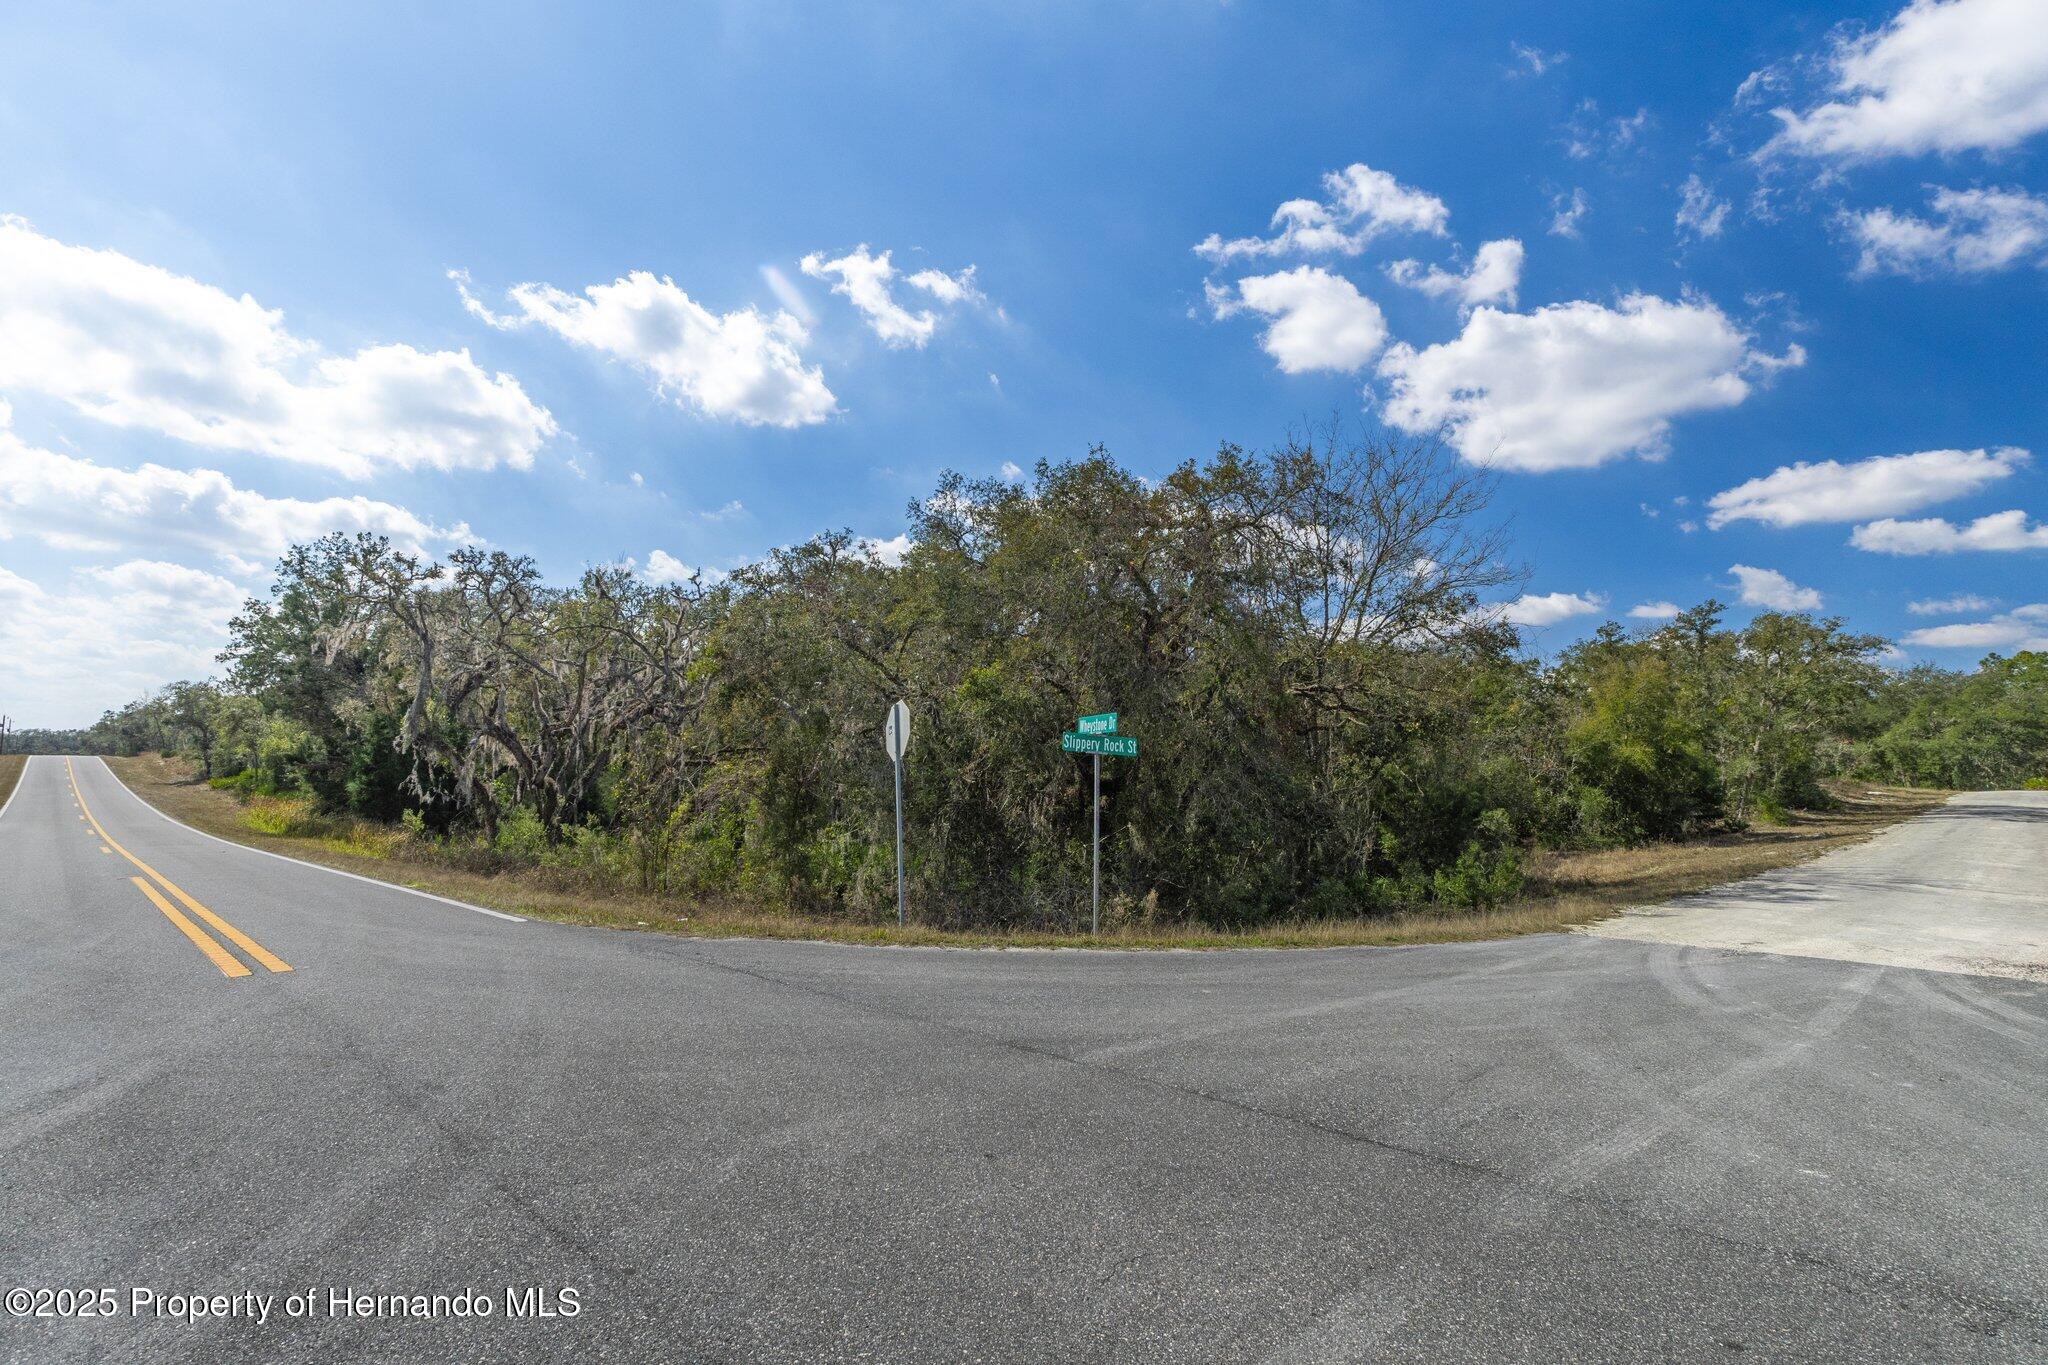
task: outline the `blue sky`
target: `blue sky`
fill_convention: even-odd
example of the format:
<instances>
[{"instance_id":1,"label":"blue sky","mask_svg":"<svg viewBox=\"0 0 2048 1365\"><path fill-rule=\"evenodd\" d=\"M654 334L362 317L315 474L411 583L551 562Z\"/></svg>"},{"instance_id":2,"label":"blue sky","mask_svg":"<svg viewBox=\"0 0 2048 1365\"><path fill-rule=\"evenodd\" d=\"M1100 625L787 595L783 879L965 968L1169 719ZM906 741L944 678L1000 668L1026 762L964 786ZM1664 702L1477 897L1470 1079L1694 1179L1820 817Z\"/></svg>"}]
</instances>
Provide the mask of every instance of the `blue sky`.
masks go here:
<instances>
[{"instance_id":1,"label":"blue sky","mask_svg":"<svg viewBox=\"0 0 2048 1365\"><path fill-rule=\"evenodd\" d=\"M1450 435L1466 459L1495 467L1528 595L1506 606L1538 649L1713 594L1740 607L1811 606L1902 642L1902 657L1968 667L1986 651L2048 646L2043 300L2048 276L2048 30L2036 0L1924 0L1909 6L1530 4L1320 6L1157 2L1117 5L290 6L12 6L0 54L0 708L31 724L79 724L151 685L208 671L228 616L291 537L369 525L436 553L472 534L567 577L589 562L723 569L830 526L889 542L944 468L985 476L1103 444L1145 475L1232 441L1256 447L1334 411Z\"/></svg>"}]
</instances>

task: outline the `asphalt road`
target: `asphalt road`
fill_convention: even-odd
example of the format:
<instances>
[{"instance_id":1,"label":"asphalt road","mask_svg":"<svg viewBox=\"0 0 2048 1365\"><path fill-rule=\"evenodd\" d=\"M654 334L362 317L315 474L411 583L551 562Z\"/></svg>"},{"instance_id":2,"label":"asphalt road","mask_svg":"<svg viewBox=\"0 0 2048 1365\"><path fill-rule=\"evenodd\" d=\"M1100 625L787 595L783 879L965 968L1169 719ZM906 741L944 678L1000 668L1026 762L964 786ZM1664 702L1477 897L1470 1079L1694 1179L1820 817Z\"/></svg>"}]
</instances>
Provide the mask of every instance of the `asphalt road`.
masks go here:
<instances>
[{"instance_id":1,"label":"asphalt road","mask_svg":"<svg viewBox=\"0 0 2048 1365\"><path fill-rule=\"evenodd\" d=\"M34 759L0 825L0 1286L115 1292L113 1317L0 1323L0 1355L16 1360L1671 1360L2040 1361L2048 1340L2048 986L2025 980L1577 935L1410 949L1181 953L969 952L690 940L505 920L223 845L160 818L93 760L66 761ZM329 1295L485 1294L493 1315L420 1321L339 1313ZM278 1295L268 1322L158 1316L189 1292ZM506 1288L572 1292L576 1316L515 1316ZM157 903L159 897L246 975L228 976ZM2048 826L2017 823L2018 850L2041 865ZM257 946L241 948L179 893Z\"/></svg>"}]
</instances>

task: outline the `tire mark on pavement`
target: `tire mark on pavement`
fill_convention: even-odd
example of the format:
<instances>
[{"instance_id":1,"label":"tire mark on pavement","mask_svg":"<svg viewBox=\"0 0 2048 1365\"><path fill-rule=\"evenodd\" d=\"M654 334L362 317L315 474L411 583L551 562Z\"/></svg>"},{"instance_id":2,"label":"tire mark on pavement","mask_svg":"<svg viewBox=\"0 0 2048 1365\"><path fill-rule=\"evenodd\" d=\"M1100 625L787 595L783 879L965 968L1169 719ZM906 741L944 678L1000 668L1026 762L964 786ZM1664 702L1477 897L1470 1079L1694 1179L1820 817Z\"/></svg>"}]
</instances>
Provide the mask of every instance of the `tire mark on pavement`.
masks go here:
<instances>
[{"instance_id":1,"label":"tire mark on pavement","mask_svg":"<svg viewBox=\"0 0 2048 1365\"><path fill-rule=\"evenodd\" d=\"M2048 1031L2040 1021L2029 1020L2027 1026L2008 1022L2007 1013L2020 1014L1999 1003L1968 998L1958 993L1939 989L1916 975L1907 981L1907 991L1931 1006L1983 1030L2023 1043L2048 1044Z\"/></svg>"},{"instance_id":2,"label":"tire mark on pavement","mask_svg":"<svg viewBox=\"0 0 2048 1365\"><path fill-rule=\"evenodd\" d=\"M1647 1092L1645 1097L1658 1108L1655 1114L1644 1116L1534 1169L1527 1178L1533 1183L1557 1190L1576 1190L1608 1168L1634 1156L1682 1127L1696 1134L1712 1128L1712 1121L1699 1112L1705 1103L1725 1096L1757 1077L1800 1060L1818 1044L1833 1036L1862 1004L1887 969L1874 966L1847 979L1831 1001L1799 1028L1799 1037L1737 1063L1711 1078L1697 1083L1666 1099Z\"/></svg>"},{"instance_id":3,"label":"tire mark on pavement","mask_svg":"<svg viewBox=\"0 0 2048 1365\"><path fill-rule=\"evenodd\" d=\"M1181 1032L1169 1037L1155 1036L1096 1047L1075 1055L1075 1059L1089 1063L1101 1063L1189 1044L1242 1035L1261 1028L1293 1023L1394 1001L1422 994L1436 994L1449 987L1516 971L1576 950L1568 940L1546 951L1411 984L1296 1007L1237 1018L1230 1022Z\"/></svg>"},{"instance_id":4,"label":"tire mark on pavement","mask_svg":"<svg viewBox=\"0 0 2048 1365\"><path fill-rule=\"evenodd\" d=\"M876 1002L810 982L784 979L762 969L717 961L701 950L689 954L702 965L746 977L767 985L832 1001L846 1008L932 1027L996 1048L1088 1071L1124 1084L1218 1106L1301 1132L1433 1165L1498 1192L1497 1210L1513 1221L1551 1216L1544 1203L1581 1207L1643 1226L1692 1236L1713 1247L1792 1263L1868 1287L1894 1306L1935 1305L1960 1316L1971 1330L1998 1330L2013 1321L2048 1331L2048 1312L2038 1303L2011 1301L1919 1277L1909 1278L1878 1268L1792 1246L1761 1241L1644 1209L1637 1201L1607 1197L1584 1189L1583 1182L1569 1186L1536 1183L1532 1178L1447 1153L1399 1143L1326 1121L1268 1108L1237 1097L1090 1060L1086 1056L992 1034L959 1023ZM1784 1065L1837 1031L1888 969L1874 966L1841 987L1835 999L1808 1022L1805 1036L1770 1056L1739 1065L1731 1073L1736 1079Z\"/></svg>"}]
</instances>

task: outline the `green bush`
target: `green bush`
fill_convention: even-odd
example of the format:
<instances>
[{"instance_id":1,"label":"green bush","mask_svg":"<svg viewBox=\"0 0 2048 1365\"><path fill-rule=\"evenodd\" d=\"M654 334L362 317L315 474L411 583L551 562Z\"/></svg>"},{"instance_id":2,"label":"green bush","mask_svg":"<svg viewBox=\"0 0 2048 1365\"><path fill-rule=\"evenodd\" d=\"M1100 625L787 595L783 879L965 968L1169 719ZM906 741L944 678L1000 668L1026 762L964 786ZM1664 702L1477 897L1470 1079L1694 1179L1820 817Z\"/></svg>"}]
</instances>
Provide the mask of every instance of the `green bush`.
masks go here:
<instances>
[{"instance_id":1,"label":"green bush","mask_svg":"<svg viewBox=\"0 0 2048 1365\"><path fill-rule=\"evenodd\" d=\"M494 851L512 858L535 863L540 862L547 849L546 831L537 813L528 807L516 806L502 814L491 846Z\"/></svg>"},{"instance_id":2,"label":"green bush","mask_svg":"<svg viewBox=\"0 0 2048 1365\"><path fill-rule=\"evenodd\" d=\"M1438 902L1473 909L1494 907L1512 898L1520 892L1524 881L1519 853L1512 849L1488 850L1476 841L1468 845L1451 868L1440 869L1433 874L1433 895Z\"/></svg>"},{"instance_id":3,"label":"green bush","mask_svg":"<svg viewBox=\"0 0 2048 1365\"><path fill-rule=\"evenodd\" d=\"M1696 717L1688 706L1669 665L1661 656L1615 652L1611 657L1587 658L1588 692L1586 709L1567 735L1567 749L1580 790L1578 805L1581 839L1595 845L1682 838L1721 816L1720 780L1704 749Z\"/></svg>"},{"instance_id":4,"label":"green bush","mask_svg":"<svg viewBox=\"0 0 2048 1365\"><path fill-rule=\"evenodd\" d=\"M1506 811L1490 809L1480 817L1473 836L1450 867L1437 870L1432 877L1432 896L1440 903L1474 909L1494 907L1518 895L1524 882L1521 858Z\"/></svg>"},{"instance_id":5,"label":"green bush","mask_svg":"<svg viewBox=\"0 0 2048 1365\"><path fill-rule=\"evenodd\" d=\"M1364 899L1372 911L1383 914L1418 909L1430 903L1435 888L1430 872L1409 869L1390 875L1377 875L1367 878Z\"/></svg>"}]
</instances>

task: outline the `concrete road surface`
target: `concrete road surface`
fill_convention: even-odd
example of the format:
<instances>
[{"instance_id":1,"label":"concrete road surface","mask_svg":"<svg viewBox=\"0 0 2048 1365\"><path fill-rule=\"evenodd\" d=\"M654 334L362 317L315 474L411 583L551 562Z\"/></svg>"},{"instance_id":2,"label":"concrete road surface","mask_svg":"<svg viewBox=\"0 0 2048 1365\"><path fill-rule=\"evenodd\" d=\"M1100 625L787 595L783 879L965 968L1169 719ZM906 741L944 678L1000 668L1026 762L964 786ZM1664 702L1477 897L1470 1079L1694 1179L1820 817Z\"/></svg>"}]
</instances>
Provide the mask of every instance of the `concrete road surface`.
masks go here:
<instances>
[{"instance_id":1,"label":"concrete road surface","mask_svg":"<svg viewBox=\"0 0 2048 1365\"><path fill-rule=\"evenodd\" d=\"M2048 790L1964 793L1918 819L1891 828L1870 841L1816 860L1595 924L1587 932L1606 937L1695 945L2048 981Z\"/></svg>"},{"instance_id":2,"label":"concrete road surface","mask_svg":"<svg viewBox=\"0 0 2048 1365\"><path fill-rule=\"evenodd\" d=\"M2041 1361L2048 1342L2048 986L2025 980L1577 935L1413 949L1210 953L949 952L678 939L506 920L223 845L160 818L94 760L34 759L0 828L0 1285L61 1316L0 1322L0 1356L19 1361L624 1360L1668 1360ZM1995 821L2037 865L2048 829L1988 805L1944 812L1921 881L1961 884L1944 848L1982 848ZM190 1294L223 1296L192 1323Z\"/></svg>"}]
</instances>

